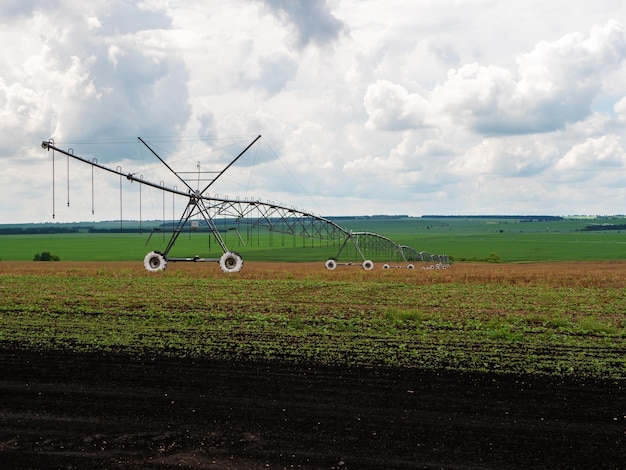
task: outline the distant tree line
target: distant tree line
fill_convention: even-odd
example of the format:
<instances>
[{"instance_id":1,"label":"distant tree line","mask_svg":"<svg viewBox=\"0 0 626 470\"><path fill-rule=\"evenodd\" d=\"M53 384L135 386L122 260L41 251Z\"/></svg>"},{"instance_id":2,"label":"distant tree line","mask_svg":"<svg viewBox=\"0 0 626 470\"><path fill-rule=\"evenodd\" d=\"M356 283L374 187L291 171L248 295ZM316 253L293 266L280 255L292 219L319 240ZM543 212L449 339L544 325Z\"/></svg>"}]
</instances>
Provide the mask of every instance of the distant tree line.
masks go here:
<instances>
[{"instance_id":1,"label":"distant tree line","mask_svg":"<svg viewBox=\"0 0 626 470\"><path fill-rule=\"evenodd\" d=\"M10 227L0 228L0 235L12 235L16 234L18 235L25 234L23 235L36 234L47 234L70 233L77 233L86 231L88 229L84 227L70 227L56 226L52 224L49 226L27 227Z\"/></svg>"},{"instance_id":2,"label":"distant tree line","mask_svg":"<svg viewBox=\"0 0 626 470\"><path fill-rule=\"evenodd\" d=\"M329 220L359 220L363 219L367 220L372 219L389 219L393 220L398 219L404 219L409 218L409 215L402 214L390 215L377 214L375 215L345 216L326 216L325 218Z\"/></svg>"},{"instance_id":3,"label":"distant tree line","mask_svg":"<svg viewBox=\"0 0 626 470\"><path fill-rule=\"evenodd\" d=\"M16 227L0 228L0 235L29 235L52 234L92 233L138 233L146 231L145 228L141 230L137 227L119 229L121 228L102 228L100 229L92 227L76 226L67 227L61 226L57 226L53 225L38 227L24 227L26 228Z\"/></svg>"},{"instance_id":4,"label":"distant tree line","mask_svg":"<svg viewBox=\"0 0 626 470\"><path fill-rule=\"evenodd\" d=\"M557 221L565 220L560 216L538 215L422 215L421 218L436 218L443 219L441 218L460 219L493 219L514 220L518 220L521 222L534 222Z\"/></svg>"},{"instance_id":5,"label":"distant tree line","mask_svg":"<svg viewBox=\"0 0 626 470\"><path fill-rule=\"evenodd\" d=\"M620 230L626 230L626 224L591 224L582 229L582 231L599 231Z\"/></svg>"},{"instance_id":6,"label":"distant tree line","mask_svg":"<svg viewBox=\"0 0 626 470\"><path fill-rule=\"evenodd\" d=\"M95 228L91 228L86 232L91 233L140 233L152 230L144 228L140 230L139 228L103 228L99 229Z\"/></svg>"}]
</instances>

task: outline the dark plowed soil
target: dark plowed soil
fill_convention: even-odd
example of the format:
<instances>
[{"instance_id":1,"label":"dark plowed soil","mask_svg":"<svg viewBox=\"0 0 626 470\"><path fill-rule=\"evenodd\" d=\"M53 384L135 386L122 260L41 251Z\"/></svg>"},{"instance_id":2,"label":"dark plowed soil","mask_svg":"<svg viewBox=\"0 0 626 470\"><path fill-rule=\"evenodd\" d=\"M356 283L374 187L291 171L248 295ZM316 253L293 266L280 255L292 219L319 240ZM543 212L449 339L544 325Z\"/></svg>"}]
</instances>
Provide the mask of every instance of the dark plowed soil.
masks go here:
<instances>
[{"instance_id":1,"label":"dark plowed soil","mask_svg":"<svg viewBox=\"0 0 626 470\"><path fill-rule=\"evenodd\" d=\"M4 349L0 354L0 468L75 469L110 468L278 469L283 468L325 469L478 468L621 468L626 464L626 392L624 383L427 372L422 371L313 368L279 364L219 363L209 361L25 351Z\"/></svg>"}]
</instances>

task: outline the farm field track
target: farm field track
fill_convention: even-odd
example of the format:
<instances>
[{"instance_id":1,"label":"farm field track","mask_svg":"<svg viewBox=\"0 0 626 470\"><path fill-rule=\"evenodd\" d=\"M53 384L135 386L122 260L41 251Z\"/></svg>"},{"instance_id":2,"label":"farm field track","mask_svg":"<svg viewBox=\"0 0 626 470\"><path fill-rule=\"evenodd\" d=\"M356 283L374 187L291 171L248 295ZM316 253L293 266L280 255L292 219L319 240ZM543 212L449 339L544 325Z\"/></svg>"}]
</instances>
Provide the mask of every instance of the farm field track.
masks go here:
<instances>
[{"instance_id":1,"label":"farm field track","mask_svg":"<svg viewBox=\"0 0 626 470\"><path fill-rule=\"evenodd\" d=\"M375 269L367 273L358 267L340 267L329 273L322 263L246 263L241 273L223 275L216 264L172 263L164 273L147 273L140 262L84 262L30 263L2 261L0 273L0 468L282 469L523 468L622 468L626 458L626 373L624 358L626 262L575 262L507 264L459 263L446 270ZM538 366L520 352L530 350ZM319 340L324 350L314 349Z\"/></svg>"}]
</instances>

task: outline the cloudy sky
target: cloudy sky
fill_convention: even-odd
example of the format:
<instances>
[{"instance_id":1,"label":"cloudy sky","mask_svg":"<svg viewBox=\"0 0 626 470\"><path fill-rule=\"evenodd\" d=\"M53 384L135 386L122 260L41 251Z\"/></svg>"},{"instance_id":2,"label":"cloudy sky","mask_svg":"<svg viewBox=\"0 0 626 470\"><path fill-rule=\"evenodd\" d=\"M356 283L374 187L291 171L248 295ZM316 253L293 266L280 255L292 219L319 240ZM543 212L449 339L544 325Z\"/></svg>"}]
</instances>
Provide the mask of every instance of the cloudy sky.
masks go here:
<instances>
[{"instance_id":1,"label":"cloudy sky","mask_svg":"<svg viewBox=\"0 0 626 470\"><path fill-rule=\"evenodd\" d=\"M520 3L489 0L145 0L4 0L0 6L0 223L109 220L120 218L120 192L124 218L149 218L158 218L170 200L128 182L98 170L93 176L89 166L72 160L68 176L66 159L57 153L52 177L52 153L41 149L41 140L54 139L55 144L98 163L175 187L183 186L136 139L142 136L175 169L193 180L199 166L203 172L220 169L259 134L264 137L210 189L219 195L275 201L323 215L421 214L620 214L626 212L626 3L621 0L526 0Z\"/></svg>"}]
</instances>

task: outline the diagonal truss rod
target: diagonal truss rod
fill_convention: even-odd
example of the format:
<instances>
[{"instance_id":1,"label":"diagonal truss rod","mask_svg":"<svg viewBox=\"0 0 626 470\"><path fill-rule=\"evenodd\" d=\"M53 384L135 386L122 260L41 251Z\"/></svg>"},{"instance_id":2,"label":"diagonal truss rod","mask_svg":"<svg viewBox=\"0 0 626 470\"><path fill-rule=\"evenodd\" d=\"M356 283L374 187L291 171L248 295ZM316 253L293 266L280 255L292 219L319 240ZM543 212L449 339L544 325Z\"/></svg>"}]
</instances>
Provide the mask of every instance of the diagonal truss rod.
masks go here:
<instances>
[{"instance_id":1,"label":"diagonal truss rod","mask_svg":"<svg viewBox=\"0 0 626 470\"><path fill-rule=\"evenodd\" d=\"M204 194L209 188L212 185L238 160L262 137L259 135L243 150L225 167L217 174L203 190L198 192L198 196ZM173 170L141 137L138 137L138 139L149 151L172 173L189 189L189 191L193 193L194 191L190 185L181 177L179 173Z\"/></svg>"},{"instance_id":2,"label":"diagonal truss rod","mask_svg":"<svg viewBox=\"0 0 626 470\"><path fill-rule=\"evenodd\" d=\"M245 149L226 166L203 190L198 194L203 195L215 181L225 172L242 156L261 138L261 135L258 135Z\"/></svg>"},{"instance_id":3,"label":"diagonal truss rod","mask_svg":"<svg viewBox=\"0 0 626 470\"><path fill-rule=\"evenodd\" d=\"M193 190L189 184L176 172L149 146L141 137L138 137L138 140L165 166L170 172L176 176L178 180L182 182L189 190L191 193Z\"/></svg>"}]
</instances>

